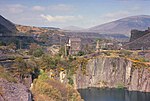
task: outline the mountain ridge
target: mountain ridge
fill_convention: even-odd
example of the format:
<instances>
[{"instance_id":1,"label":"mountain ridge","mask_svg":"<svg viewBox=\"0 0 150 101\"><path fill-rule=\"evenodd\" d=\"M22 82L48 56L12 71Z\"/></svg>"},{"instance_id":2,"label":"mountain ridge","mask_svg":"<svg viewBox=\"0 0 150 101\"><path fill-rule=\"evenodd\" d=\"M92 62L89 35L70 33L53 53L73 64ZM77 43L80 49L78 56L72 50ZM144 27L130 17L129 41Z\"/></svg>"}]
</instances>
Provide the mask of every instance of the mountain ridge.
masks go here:
<instances>
[{"instance_id":1,"label":"mountain ridge","mask_svg":"<svg viewBox=\"0 0 150 101\"><path fill-rule=\"evenodd\" d=\"M129 36L130 36L130 33L131 29L135 29L144 30L148 27L150 26L150 15L139 15L135 16L132 16L124 18L110 22L103 24L92 27L87 29L87 31L97 32L101 34L123 34Z\"/></svg>"}]
</instances>

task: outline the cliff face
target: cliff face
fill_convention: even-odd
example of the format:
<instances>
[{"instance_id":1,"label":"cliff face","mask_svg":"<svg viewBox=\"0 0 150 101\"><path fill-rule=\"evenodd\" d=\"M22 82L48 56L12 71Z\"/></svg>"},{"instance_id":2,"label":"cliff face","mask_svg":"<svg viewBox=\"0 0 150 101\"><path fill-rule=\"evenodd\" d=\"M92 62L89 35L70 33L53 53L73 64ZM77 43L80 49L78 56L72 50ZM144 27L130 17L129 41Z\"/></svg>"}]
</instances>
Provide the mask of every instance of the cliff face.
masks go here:
<instances>
[{"instance_id":1,"label":"cliff face","mask_svg":"<svg viewBox=\"0 0 150 101\"><path fill-rule=\"evenodd\" d=\"M112 87L120 88L125 87L129 90L142 91L146 92L150 92L150 72L147 67L146 69L144 66L139 68L134 68L132 62L126 59L117 57L97 57L97 58L89 60L86 66L86 70L85 74L83 74L82 69L82 67L79 68L77 72L78 73L74 75L74 80L75 86L78 90L78 88L97 87L105 87L114 88Z\"/></svg>"}]
</instances>

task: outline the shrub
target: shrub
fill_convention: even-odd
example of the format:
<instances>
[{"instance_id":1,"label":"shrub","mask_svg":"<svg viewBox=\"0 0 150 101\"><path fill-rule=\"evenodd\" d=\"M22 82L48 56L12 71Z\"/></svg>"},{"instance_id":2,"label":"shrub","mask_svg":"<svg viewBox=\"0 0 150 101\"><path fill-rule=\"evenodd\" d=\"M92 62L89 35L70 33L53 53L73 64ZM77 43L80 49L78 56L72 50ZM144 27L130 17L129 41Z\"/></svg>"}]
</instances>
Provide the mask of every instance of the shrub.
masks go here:
<instances>
[{"instance_id":1,"label":"shrub","mask_svg":"<svg viewBox=\"0 0 150 101\"><path fill-rule=\"evenodd\" d=\"M69 82L67 82L71 85L75 84L74 83L72 78L70 77L68 77Z\"/></svg>"},{"instance_id":2,"label":"shrub","mask_svg":"<svg viewBox=\"0 0 150 101\"><path fill-rule=\"evenodd\" d=\"M120 56L123 56L121 57L125 56L129 56L133 53L127 50L121 50L120 52Z\"/></svg>"},{"instance_id":3,"label":"shrub","mask_svg":"<svg viewBox=\"0 0 150 101\"><path fill-rule=\"evenodd\" d=\"M44 53L42 49L40 48L38 49L33 52L33 54L35 57L39 57L43 55Z\"/></svg>"},{"instance_id":4,"label":"shrub","mask_svg":"<svg viewBox=\"0 0 150 101\"><path fill-rule=\"evenodd\" d=\"M144 58L139 58L136 60L139 60L141 62L148 62L150 61Z\"/></svg>"},{"instance_id":5,"label":"shrub","mask_svg":"<svg viewBox=\"0 0 150 101\"><path fill-rule=\"evenodd\" d=\"M103 53L108 56L110 56L112 54L108 51L104 51Z\"/></svg>"},{"instance_id":6,"label":"shrub","mask_svg":"<svg viewBox=\"0 0 150 101\"><path fill-rule=\"evenodd\" d=\"M121 83L120 82L117 86L118 89L121 89L125 88L124 84Z\"/></svg>"},{"instance_id":7,"label":"shrub","mask_svg":"<svg viewBox=\"0 0 150 101\"><path fill-rule=\"evenodd\" d=\"M72 86L64 84L58 81L53 79L47 78L49 76L45 76L48 74L44 73L40 75L37 80L34 80L33 87L32 91L34 98L35 101L82 101L80 96L78 92L75 90L74 90ZM43 79L44 77L44 81Z\"/></svg>"}]
</instances>

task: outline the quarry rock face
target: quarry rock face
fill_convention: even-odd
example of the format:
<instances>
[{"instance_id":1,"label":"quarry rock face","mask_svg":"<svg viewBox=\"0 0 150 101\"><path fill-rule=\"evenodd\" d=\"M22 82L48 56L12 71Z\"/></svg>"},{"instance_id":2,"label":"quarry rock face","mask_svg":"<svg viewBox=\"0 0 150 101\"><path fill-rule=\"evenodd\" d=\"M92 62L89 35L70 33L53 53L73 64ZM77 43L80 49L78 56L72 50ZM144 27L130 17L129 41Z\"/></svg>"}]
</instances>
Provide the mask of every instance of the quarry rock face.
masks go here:
<instances>
[{"instance_id":1,"label":"quarry rock face","mask_svg":"<svg viewBox=\"0 0 150 101\"><path fill-rule=\"evenodd\" d=\"M74 80L75 88L78 89L86 88L91 87L101 87L118 88L122 88L126 87L129 90L133 91L137 91L150 92L150 71L146 68L145 67L136 69L132 67L132 63L133 64L131 61L124 58L116 57L96 57L98 58L90 59L88 62L86 66L86 71L84 75L80 66L79 70L78 68L77 74L74 75Z\"/></svg>"},{"instance_id":2,"label":"quarry rock face","mask_svg":"<svg viewBox=\"0 0 150 101\"><path fill-rule=\"evenodd\" d=\"M3 79L0 79L0 91L1 89L0 97L0 101L32 101L31 94L29 90L28 91L27 87L20 83L15 83L9 82Z\"/></svg>"},{"instance_id":3,"label":"quarry rock face","mask_svg":"<svg viewBox=\"0 0 150 101\"><path fill-rule=\"evenodd\" d=\"M150 71L147 69L143 69L145 68L141 69L138 69L134 70L134 71L131 76L133 76L131 78L130 85L128 87L129 90L133 90L136 91L137 90L145 92L150 92Z\"/></svg>"}]
</instances>

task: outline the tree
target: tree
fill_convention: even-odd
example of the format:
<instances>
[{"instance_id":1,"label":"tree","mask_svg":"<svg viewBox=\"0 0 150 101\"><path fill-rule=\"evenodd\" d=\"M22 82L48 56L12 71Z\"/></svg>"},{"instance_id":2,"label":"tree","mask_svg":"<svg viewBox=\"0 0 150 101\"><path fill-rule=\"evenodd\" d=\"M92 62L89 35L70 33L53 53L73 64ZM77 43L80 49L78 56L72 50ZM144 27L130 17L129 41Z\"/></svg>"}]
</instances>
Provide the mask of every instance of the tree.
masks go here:
<instances>
[{"instance_id":1,"label":"tree","mask_svg":"<svg viewBox=\"0 0 150 101\"><path fill-rule=\"evenodd\" d=\"M35 43L31 43L29 47L30 47L29 55L30 53L30 55L34 55L35 57L39 57L43 55L44 53L42 49L39 45Z\"/></svg>"},{"instance_id":2,"label":"tree","mask_svg":"<svg viewBox=\"0 0 150 101\"><path fill-rule=\"evenodd\" d=\"M43 55L41 60L41 64L40 64L42 68L42 69L46 70L47 69L52 69L56 68L58 61L59 60L55 58L48 55Z\"/></svg>"},{"instance_id":3,"label":"tree","mask_svg":"<svg viewBox=\"0 0 150 101\"><path fill-rule=\"evenodd\" d=\"M59 55L62 56L62 55L65 56L65 46L61 46L59 50Z\"/></svg>"}]
</instances>

